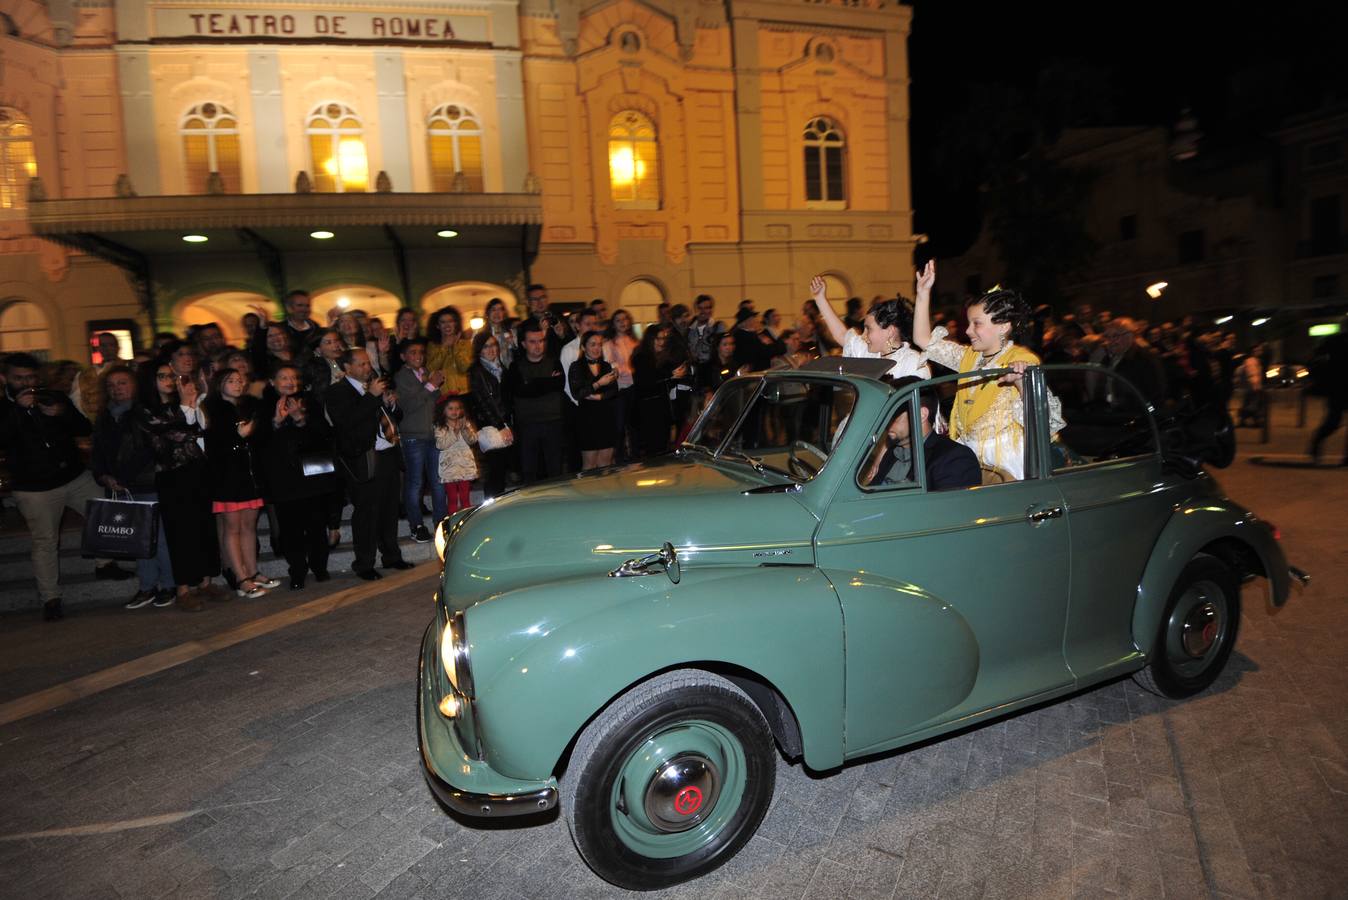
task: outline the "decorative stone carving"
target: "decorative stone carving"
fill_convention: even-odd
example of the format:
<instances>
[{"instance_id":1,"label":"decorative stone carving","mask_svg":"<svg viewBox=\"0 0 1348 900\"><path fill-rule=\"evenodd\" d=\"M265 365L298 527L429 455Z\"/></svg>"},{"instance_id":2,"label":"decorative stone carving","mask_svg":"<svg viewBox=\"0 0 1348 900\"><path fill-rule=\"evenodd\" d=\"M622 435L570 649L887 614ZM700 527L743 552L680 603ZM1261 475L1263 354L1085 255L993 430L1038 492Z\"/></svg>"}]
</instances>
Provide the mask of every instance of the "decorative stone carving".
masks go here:
<instances>
[{"instance_id":1,"label":"decorative stone carving","mask_svg":"<svg viewBox=\"0 0 1348 900\"><path fill-rule=\"evenodd\" d=\"M555 8L557 19L557 32L562 44L564 53L569 57L574 57L578 47L580 8L581 4L580 0L555 0Z\"/></svg>"},{"instance_id":2,"label":"decorative stone carving","mask_svg":"<svg viewBox=\"0 0 1348 900\"><path fill-rule=\"evenodd\" d=\"M542 187L541 180L533 171L526 173L522 187L523 193L536 195L542 193Z\"/></svg>"},{"instance_id":3,"label":"decorative stone carving","mask_svg":"<svg viewBox=\"0 0 1348 900\"><path fill-rule=\"evenodd\" d=\"M222 195L226 192L223 180L219 172L213 171L208 174L205 186L205 190L208 195Z\"/></svg>"},{"instance_id":4,"label":"decorative stone carving","mask_svg":"<svg viewBox=\"0 0 1348 900\"><path fill-rule=\"evenodd\" d=\"M820 239L851 239L853 232L852 226L843 224L813 224L807 226L806 233L809 238Z\"/></svg>"},{"instance_id":5,"label":"decorative stone carving","mask_svg":"<svg viewBox=\"0 0 1348 900\"><path fill-rule=\"evenodd\" d=\"M47 199L47 195L45 187L40 177L35 176L29 179L27 200L30 202L42 202Z\"/></svg>"},{"instance_id":6,"label":"decorative stone carving","mask_svg":"<svg viewBox=\"0 0 1348 900\"><path fill-rule=\"evenodd\" d=\"M306 171L301 170L297 175L295 179L295 193L302 194L312 193L313 189L310 177Z\"/></svg>"},{"instance_id":7,"label":"decorative stone carving","mask_svg":"<svg viewBox=\"0 0 1348 900\"><path fill-rule=\"evenodd\" d=\"M115 196L122 198L129 198L138 196L127 173L118 174L115 184Z\"/></svg>"},{"instance_id":8,"label":"decorative stone carving","mask_svg":"<svg viewBox=\"0 0 1348 900\"><path fill-rule=\"evenodd\" d=\"M70 253L65 247L48 240L41 240L36 242L40 268L48 281L55 283L63 280L69 270Z\"/></svg>"},{"instance_id":9,"label":"decorative stone carving","mask_svg":"<svg viewBox=\"0 0 1348 900\"><path fill-rule=\"evenodd\" d=\"M469 182L464 172L460 170L455 172L451 185L451 193L469 193Z\"/></svg>"},{"instance_id":10,"label":"decorative stone carving","mask_svg":"<svg viewBox=\"0 0 1348 900\"><path fill-rule=\"evenodd\" d=\"M380 170L376 176L375 189L377 193L391 193L393 189L390 176L385 170Z\"/></svg>"}]
</instances>

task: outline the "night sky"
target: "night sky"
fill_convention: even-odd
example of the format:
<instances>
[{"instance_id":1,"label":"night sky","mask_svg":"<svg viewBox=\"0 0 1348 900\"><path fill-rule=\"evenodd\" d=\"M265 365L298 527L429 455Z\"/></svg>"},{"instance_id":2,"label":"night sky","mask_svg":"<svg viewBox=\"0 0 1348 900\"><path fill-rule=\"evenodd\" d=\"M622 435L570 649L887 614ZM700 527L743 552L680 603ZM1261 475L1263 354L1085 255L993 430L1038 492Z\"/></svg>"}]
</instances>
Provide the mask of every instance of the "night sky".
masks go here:
<instances>
[{"instance_id":1,"label":"night sky","mask_svg":"<svg viewBox=\"0 0 1348 900\"><path fill-rule=\"evenodd\" d=\"M1173 125L1185 107L1193 108L1208 150L1260 141L1286 117L1331 104L1348 102L1348 20L1343 2L1295 0L1264 5L1193 3L1177 0L1165 6L1127 3L975 3L946 0L910 0L915 13L910 41L912 175L917 232L928 233L938 256L958 255L976 237L979 225L977 178L967 176L980 165L973 161L954 167L967 177L952 176L949 149L951 123L991 90L1015 89L1034 100L1045 70L1057 65L1091 86L1087 103L1071 111L1065 125Z\"/></svg>"}]
</instances>

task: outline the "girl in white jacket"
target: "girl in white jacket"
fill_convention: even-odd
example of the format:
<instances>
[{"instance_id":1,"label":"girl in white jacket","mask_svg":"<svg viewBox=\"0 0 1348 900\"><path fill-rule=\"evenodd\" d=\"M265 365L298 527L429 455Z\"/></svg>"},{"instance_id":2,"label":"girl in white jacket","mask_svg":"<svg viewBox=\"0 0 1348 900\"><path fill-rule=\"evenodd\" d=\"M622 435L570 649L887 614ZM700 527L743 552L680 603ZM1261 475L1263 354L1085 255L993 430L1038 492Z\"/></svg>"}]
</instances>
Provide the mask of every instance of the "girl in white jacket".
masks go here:
<instances>
[{"instance_id":1,"label":"girl in white jacket","mask_svg":"<svg viewBox=\"0 0 1348 900\"><path fill-rule=\"evenodd\" d=\"M478 469L471 445L477 443L478 433L467 416L463 399L451 395L444 403L434 430L436 446L440 452L439 459L439 476L444 488L449 514L468 507L470 503L470 486L472 481L478 477Z\"/></svg>"}]
</instances>

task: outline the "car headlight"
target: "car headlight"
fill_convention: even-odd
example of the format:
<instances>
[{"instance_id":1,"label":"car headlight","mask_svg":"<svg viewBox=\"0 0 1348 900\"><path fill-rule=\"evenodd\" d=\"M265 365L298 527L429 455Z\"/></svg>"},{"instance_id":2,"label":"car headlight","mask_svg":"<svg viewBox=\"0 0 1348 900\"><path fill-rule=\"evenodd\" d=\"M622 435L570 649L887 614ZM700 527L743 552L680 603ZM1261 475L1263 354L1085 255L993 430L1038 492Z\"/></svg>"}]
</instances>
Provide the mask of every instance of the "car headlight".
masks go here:
<instances>
[{"instance_id":1,"label":"car headlight","mask_svg":"<svg viewBox=\"0 0 1348 900\"><path fill-rule=\"evenodd\" d=\"M473 683L468 658L468 645L466 639L463 611L459 611L454 613L442 633L440 651L443 669L455 690L469 697L473 696Z\"/></svg>"},{"instance_id":2,"label":"car headlight","mask_svg":"<svg viewBox=\"0 0 1348 900\"><path fill-rule=\"evenodd\" d=\"M444 562L448 539L446 532L446 525L449 520L446 519L437 524L434 533L434 547L438 558L442 563Z\"/></svg>"}]
</instances>

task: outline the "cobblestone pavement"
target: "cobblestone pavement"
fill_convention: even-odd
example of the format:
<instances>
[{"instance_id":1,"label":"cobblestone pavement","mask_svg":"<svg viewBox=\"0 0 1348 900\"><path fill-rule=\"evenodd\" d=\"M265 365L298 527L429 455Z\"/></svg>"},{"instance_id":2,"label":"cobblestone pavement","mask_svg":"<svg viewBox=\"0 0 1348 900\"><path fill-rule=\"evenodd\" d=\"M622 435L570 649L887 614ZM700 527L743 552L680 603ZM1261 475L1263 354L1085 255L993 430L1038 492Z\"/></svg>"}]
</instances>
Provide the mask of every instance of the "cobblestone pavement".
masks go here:
<instances>
[{"instance_id":1,"label":"cobblestone pavement","mask_svg":"<svg viewBox=\"0 0 1348 900\"><path fill-rule=\"evenodd\" d=\"M1228 670L1212 691L1184 703L1160 701L1123 680L970 732L819 777L782 762L774 804L756 839L729 865L704 879L655 896L688 897L1348 897L1348 603L1348 548L1339 512L1348 500L1348 470L1287 470L1254 466L1242 460L1220 477L1230 492L1281 525L1290 558L1314 572L1316 582L1273 615L1256 586L1247 587L1241 637ZM412 707L417 641L431 614L428 581L274 632L58 709L0 727L0 896L25 898L178 897L585 898L621 895L583 867L559 818L487 828L450 819L434 804L418 768ZM22 634L22 629L0 635L0 655Z\"/></svg>"}]
</instances>

